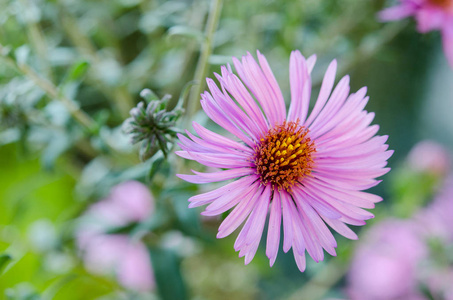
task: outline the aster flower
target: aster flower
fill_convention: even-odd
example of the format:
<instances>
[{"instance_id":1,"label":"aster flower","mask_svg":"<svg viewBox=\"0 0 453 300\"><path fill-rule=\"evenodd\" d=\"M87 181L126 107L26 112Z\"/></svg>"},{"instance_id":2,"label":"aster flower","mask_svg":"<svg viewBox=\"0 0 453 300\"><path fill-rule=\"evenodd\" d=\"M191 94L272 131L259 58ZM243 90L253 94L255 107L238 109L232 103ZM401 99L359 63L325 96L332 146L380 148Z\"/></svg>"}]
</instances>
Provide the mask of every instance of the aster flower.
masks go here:
<instances>
[{"instance_id":1,"label":"aster flower","mask_svg":"<svg viewBox=\"0 0 453 300\"><path fill-rule=\"evenodd\" d=\"M417 28L419 32L424 33L434 30L440 30L442 35L444 52L450 65L453 67L453 0L400 0L400 4L390 8L388 8L380 12L379 16L382 21L387 21L403 19L409 16L414 16L417 21Z\"/></svg>"},{"instance_id":2,"label":"aster flower","mask_svg":"<svg viewBox=\"0 0 453 300\"><path fill-rule=\"evenodd\" d=\"M378 125L369 126L375 115L363 110L368 100L365 87L349 95L349 76L343 77L333 91L337 64L335 60L328 67L316 102L309 115L309 106L311 90L311 73L316 60L315 56L305 59L299 51L293 51L290 58L291 103L287 114L282 93L264 56L257 51L259 65L249 53L240 59L232 58L239 77L234 74L229 66L221 68L221 75L215 74L220 83L220 89L211 78L206 80L210 91L202 93L201 106L209 117L236 137L238 141L219 135L194 122L193 126L198 137L186 131L188 137L179 134L181 151L176 152L179 156L198 162L209 167L224 169L217 172L203 173L193 171L195 175L177 175L182 179L197 184L236 179L222 187L190 198L189 208L208 204L202 215L213 216L232 210L219 227L218 238L226 237L244 223L234 245L235 249L247 264L253 259L259 245L268 213L270 211L266 251L272 267L277 256L280 242L280 230L283 222L283 249L286 253L292 248L296 263L302 272L305 268L305 250L317 262L324 259L323 249L335 256L336 241L326 224L347 238L356 239L356 234L345 224L362 225L374 215L361 208L373 208L375 202L382 201L380 197L362 191L378 184L376 178L388 172L386 160L393 154L385 143L388 136L376 136Z\"/></svg>"}]
</instances>

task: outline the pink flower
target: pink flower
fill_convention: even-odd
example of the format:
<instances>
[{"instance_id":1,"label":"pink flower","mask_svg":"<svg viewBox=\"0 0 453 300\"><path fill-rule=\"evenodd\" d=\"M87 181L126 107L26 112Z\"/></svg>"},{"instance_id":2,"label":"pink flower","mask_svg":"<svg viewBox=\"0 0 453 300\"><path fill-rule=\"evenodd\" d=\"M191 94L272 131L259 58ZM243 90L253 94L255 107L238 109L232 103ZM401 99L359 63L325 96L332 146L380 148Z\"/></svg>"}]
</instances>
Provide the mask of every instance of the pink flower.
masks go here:
<instances>
[{"instance_id":1,"label":"pink flower","mask_svg":"<svg viewBox=\"0 0 453 300\"><path fill-rule=\"evenodd\" d=\"M347 238L356 239L356 235L346 224L361 225L374 216L362 208L373 208L382 198L362 191L380 183L375 178L383 175L389 171L385 166L393 151L387 151L386 136L375 136L380 126L369 126L375 115L364 110L367 100L365 87L349 95L349 76L344 76L333 90L337 65L335 60L328 66L317 101L309 114L311 88L311 72L316 60L315 56L305 59L299 51L293 51L290 58L291 102L287 113L282 93L264 56L258 52L259 65L250 54L239 59L232 58L239 77L233 74L229 66L221 68L221 75L215 74L220 83L220 88L210 79L206 79L210 92L202 94L201 106L210 118L235 136L239 142L210 131L194 121L193 125L198 137L186 131L189 138L179 134L181 151L176 152L180 157L196 161L206 166L226 169L208 174L194 171L195 175L177 175L182 179L197 184L236 179L221 188L189 198L189 208L209 204L201 215L214 216L233 209L219 227L218 238L226 237L245 222L236 240L234 247L247 264L253 259L259 245L268 213L270 211L266 253L273 266L279 249L281 224L283 219L283 249L286 253L291 247L297 264L302 272L305 268L305 250L317 262L324 259L324 250L335 256L336 241L327 225Z\"/></svg>"},{"instance_id":2,"label":"pink flower","mask_svg":"<svg viewBox=\"0 0 453 300\"><path fill-rule=\"evenodd\" d=\"M92 205L82 218L82 222L76 234L77 243L79 248L82 252L85 266L91 272L98 274L116 274L120 283L125 287L140 291L148 291L154 287L154 279L150 257L143 242L131 240L129 236L124 234L118 234L110 235L105 233L110 229L123 226L146 219L154 211L154 203L153 198L147 187L140 182L128 181L115 186L112 190L108 198Z\"/></svg>"},{"instance_id":3,"label":"pink flower","mask_svg":"<svg viewBox=\"0 0 453 300\"><path fill-rule=\"evenodd\" d=\"M348 276L348 292L352 300L366 299L375 300L410 299L425 299L420 294L418 290L417 273L417 266L421 260L427 257L427 249L419 233L419 229L415 223L410 221L394 220L388 220L373 227L367 234L367 238L357 249L351 264Z\"/></svg>"},{"instance_id":4,"label":"pink flower","mask_svg":"<svg viewBox=\"0 0 453 300\"><path fill-rule=\"evenodd\" d=\"M430 237L436 237L447 243L453 243L453 176L446 179L444 184L440 191L433 201L425 208L420 211L416 216L417 220L423 225L425 236Z\"/></svg>"},{"instance_id":5,"label":"pink flower","mask_svg":"<svg viewBox=\"0 0 453 300\"><path fill-rule=\"evenodd\" d=\"M94 216L94 218L104 222L105 225L116 226L123 226L130 223L145 220L154 210L154 202L148 188L140 182L134 181L127 181L113 187L109 196L104 200L94 204L89 209L88 214Z\"/></svg>"},{"instance_id":6,"label":"pink flower","mask_svg":"<svg viewBox=\"0 0 453 300\"><path fill-rule=\"evenodd\" d=\"M113 273L117 274L118 280L122 285L130 289L141 291L150 291L154 286L154 276L152 273L152 267L149 254L145 246L140 241L134 242L126 235L105 235L99 234L91 237L84 244L83 250L84 252L84 262L86 269L95 274L106 275Z\"/></svg>"},{"instance_id":7,"label":"pink flower","mask_svg":"<svg viewBox=\"0 0 453 300\"><path fill-rule=\"evenodd\" d=\"M453 67L453 0L400 0L400 4L396 6L386 9L380 12L379 16L382 21L387 21L403 19L409 16L414 16L418 24L418 32L425 33L432 30L440 30L442 35L444 52L451 66Z\"/></svg>"},{"instance_id":8,"label":"pink flower","mask_svg":"<svg viewBox=\"0 0 453 300\"><path fill-rule=\"evenodd\" d=\"M433 141L426 140L424 141L418 142L410 152L408 156L408 162L411 168L418 172L424 172L439 176L443 176L447 174L450 168L450 156L447 150L441 145Z\"/></svg>"}]
</instances>

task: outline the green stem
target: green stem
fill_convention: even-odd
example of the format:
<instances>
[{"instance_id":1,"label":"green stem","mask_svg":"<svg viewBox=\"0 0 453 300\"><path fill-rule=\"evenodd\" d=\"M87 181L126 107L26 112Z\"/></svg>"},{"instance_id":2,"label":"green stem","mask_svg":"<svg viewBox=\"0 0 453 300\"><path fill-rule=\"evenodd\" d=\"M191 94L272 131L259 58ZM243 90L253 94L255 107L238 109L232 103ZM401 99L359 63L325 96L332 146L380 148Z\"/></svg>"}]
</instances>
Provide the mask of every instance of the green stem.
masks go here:
<instances>
[{"instance_id":1,"label":"green stem","mask_svg":"<svg viewBox=\"0 0 453 300\"><path fill-rule=\"evenodd\" d=\"M27 21L26 24L27 29L30 41L31 41L34 48L39 58L39 63L42 69L49 80L53 81L53 74L47 58L47 52L48 52L45 38L40 26L38 22L31 21ZM23 9L29 9L30 5L29 0L21 0L20 2L22 5Z\"/></svg>"},{"instance_id":2,"label":"green stem","mask_svg":"<svg viewBox=\"0 0 453 300\"><path fill-rule=\"evenodd\" d=\"M185 123L188 126L195 113L199 110L200 106L199 98L204 86L204 81L208 69L209 59L212 53L214 35L219 23L223 1L224 0L213 0L209 13L205 33L205 39L201 48L201 53L195 71L194 79L198 84L192 88L186 108Z\"/></svg>"}]
</instances>

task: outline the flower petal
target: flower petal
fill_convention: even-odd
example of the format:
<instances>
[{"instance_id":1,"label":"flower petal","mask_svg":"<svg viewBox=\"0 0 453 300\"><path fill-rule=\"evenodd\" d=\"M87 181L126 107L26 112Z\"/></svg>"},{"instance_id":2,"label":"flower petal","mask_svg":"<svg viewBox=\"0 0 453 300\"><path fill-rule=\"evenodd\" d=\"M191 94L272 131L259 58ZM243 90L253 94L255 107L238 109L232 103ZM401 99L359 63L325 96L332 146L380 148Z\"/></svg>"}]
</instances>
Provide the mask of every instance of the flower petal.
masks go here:
<instances>
[{"instance_id":1,"label":"flower petal","mask_svg":"<svg viewBox=\"0 0 453 300\"><path fill-rule=\"evenodd\" d=\"M281 203L280 194L278 191L274 191L273 199L271 204L269 221L268 232L266 247L266 254L270 261L270 266L272 267L277 257L280 240L280 236L281 218L282 214L281 209Z\"/></svg>"},{"instance_id":2,"label":"flower petal","mask_svg":"<svg viewBox=\"0 0 453 300\"><path fill-rule=\"evenodd\" d=\"M288 115L288 121L293 121L293 122L298 120L302 124L304 123L308 113L308 111L311 93L311 78L307 67L307 63L305 59L299 51L292 51L290 58L290 75L291 97L291 101L289 110Z\"/></svg>"}]
</instances>

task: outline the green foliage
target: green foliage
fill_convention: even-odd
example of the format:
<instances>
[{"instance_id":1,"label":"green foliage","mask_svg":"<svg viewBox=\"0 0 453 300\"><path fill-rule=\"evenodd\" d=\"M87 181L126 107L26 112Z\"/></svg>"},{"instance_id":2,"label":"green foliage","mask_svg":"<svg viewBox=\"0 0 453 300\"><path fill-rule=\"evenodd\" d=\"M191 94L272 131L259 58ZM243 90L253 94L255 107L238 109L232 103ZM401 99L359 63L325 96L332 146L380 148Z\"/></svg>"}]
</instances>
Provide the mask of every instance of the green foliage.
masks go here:
<instances>
[{"instance_id":1,"label":"green foliage","mask_svg":"<svg viewBox=\"0 0 453 300\"><path fill-rule=\"evenodd\" d=\"M164 250L157 248L151 248L150 252L152 260L153 268L157 275L156 278L157 288L162 300L180 299L183 300L188 299L185 285L180 270L180 262L176 254L170 250Z\"/></svg>"},{"instance_id":2,"label":"green foliage","mask_svg":"<svg viewBox=\"0 0 453 300\"><path fill-rule=\"evenodd\" d=\"M12 258L10 255L6 254L1 254L0 257L0 276L4 271L4 270L9 263L11 262Z\"/></svg>"}]
</instances>

